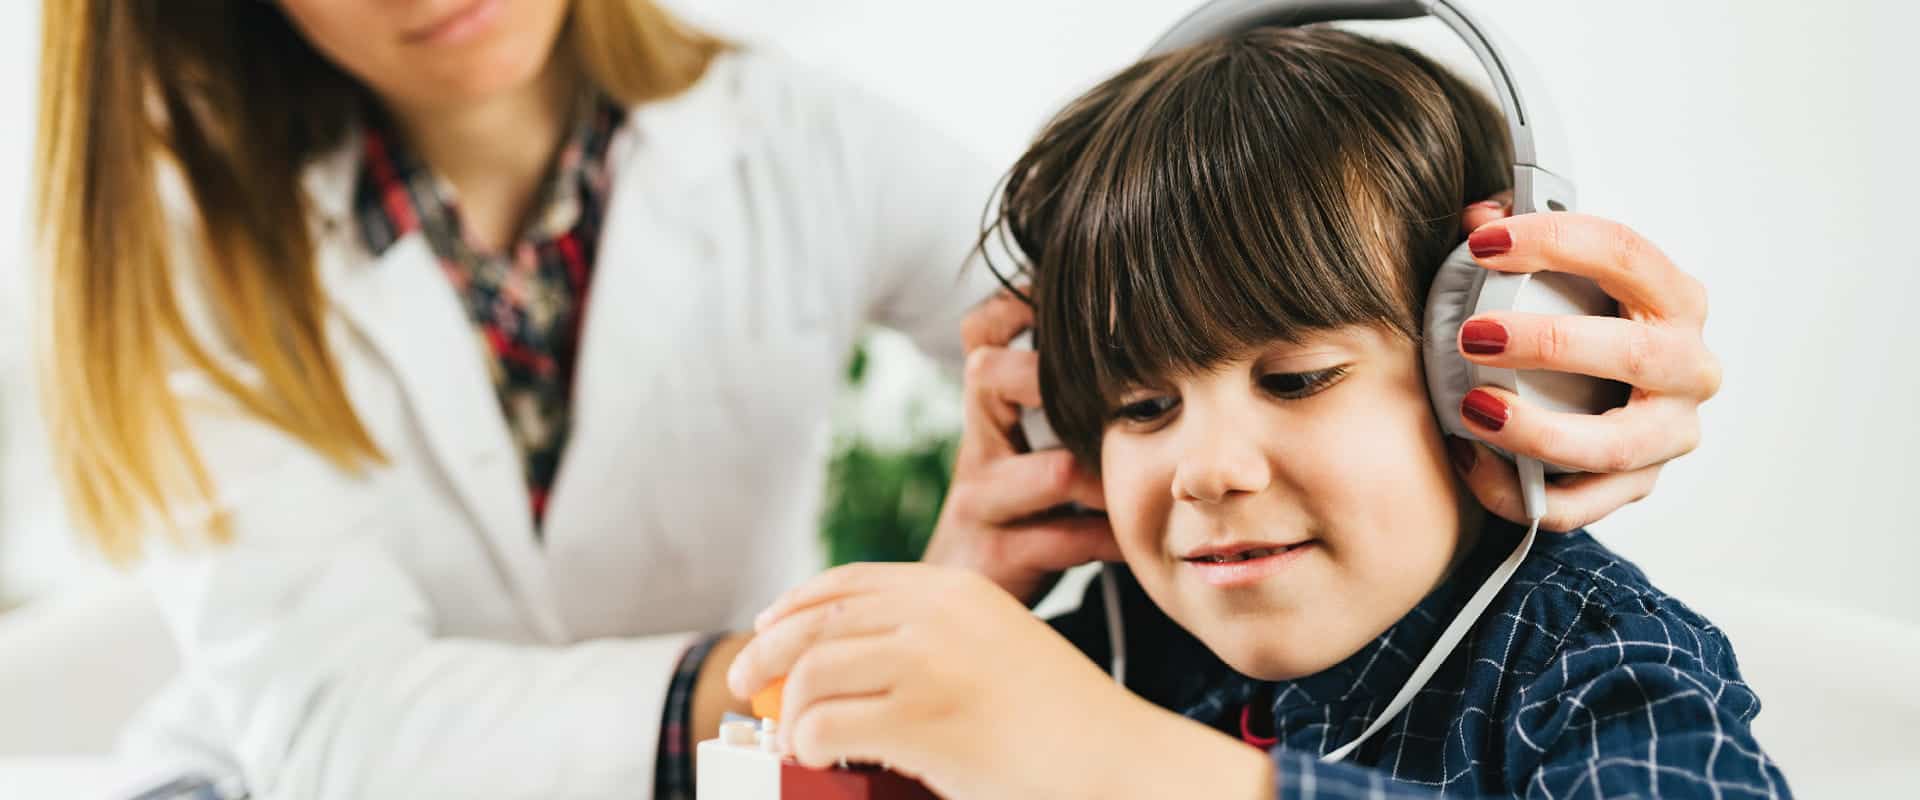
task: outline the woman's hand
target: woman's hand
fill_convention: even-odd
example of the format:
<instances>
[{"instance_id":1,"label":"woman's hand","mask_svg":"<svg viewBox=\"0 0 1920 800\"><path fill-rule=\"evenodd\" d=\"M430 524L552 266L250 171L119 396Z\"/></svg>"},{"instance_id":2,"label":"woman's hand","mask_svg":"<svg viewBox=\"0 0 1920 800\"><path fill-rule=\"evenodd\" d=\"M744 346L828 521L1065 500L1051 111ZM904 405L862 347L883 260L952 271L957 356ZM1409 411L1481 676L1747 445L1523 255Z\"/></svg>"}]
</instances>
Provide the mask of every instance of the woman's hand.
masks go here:
<instances>
[{"instance_id":1,"label":"woman's hand","mask_svg":"<svg viewBox=\"0 0 1920 800\"><path fill-rule=\"evenodd\" d=\"M1702 340L1708 302L1704 286L1678 268L1652 244L1621 223L1574 213L1539 213L1507 218L1499 200L1470 207L1465 218L1474 254L1484 267L1505 272L1557 271L1589 277L1620 303L1621 319L1505 313L1478 315L1463 325L1460 347L1464 357L1476 363L1503 368L1555 370L1613 379L1633 386L1628 404L1599 416L1552 412L1537 408L1498 388L1482 387L1479 413L1461 416L1485 440L1506 450L1585 471L1549 481L1544 529L1565 531L1584 526L1650 494L1663 464L1696 448L1700 434L1698 407L1719 390L1721 366ZM1449 443L1465 480L1482 504L1499 516L1522 523L1526 519L1512 465L1479 446L1456 439ZM1502 424L1496 429L1482 421L1483 416Z\"/></svg>"},{"instance_id":2,"label":"woman's hand","mask_svg":"<svg viewBox=\"0 0 1920 800\"><path fill-rule=\"evenodd\" d=\"M964 423L954 476L923 562L975 570L1027 604L1034 603L1055 573L1090 561L1120 559L1107 519L1102 515L1046 513L1072 501L1091 509L1104 508L1099 480L1063 449L1025 454L1010 434L1018 421L1021 407L1040 407L1037 353L1007 349L1008 341L1032 324L1031 310L1017 298L1003 291L976 308L964 321L962 334L967 354L964 382Z\"/></svg>"},{"instance_id":3,"label":"woman's hand","mask_svg":"<svg viewBox=\"0 0 1920 800\"><path fill-rule=\"evenodd\" d=\"M973 571L920 564L855 564L826 572L780 598L756 620L756 635L728 672L728 686L743 698L785 675L779 735L783 750L807 767L827 767L842 761L885 764L949 798L1072 797L1271 796L1270 770L1265 755L1205 727L1152 706L1116 685L1087 658L1000 588Z\"/></svg>"}]
</instances>

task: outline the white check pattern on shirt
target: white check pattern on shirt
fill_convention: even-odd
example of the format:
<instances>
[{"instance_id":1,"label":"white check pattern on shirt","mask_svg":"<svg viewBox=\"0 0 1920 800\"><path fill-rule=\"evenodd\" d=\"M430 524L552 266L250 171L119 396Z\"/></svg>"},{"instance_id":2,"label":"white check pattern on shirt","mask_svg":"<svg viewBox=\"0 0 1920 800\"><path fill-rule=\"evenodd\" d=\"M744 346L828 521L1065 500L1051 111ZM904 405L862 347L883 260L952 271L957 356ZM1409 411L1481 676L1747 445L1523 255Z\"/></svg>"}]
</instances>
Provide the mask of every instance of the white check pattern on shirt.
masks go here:
<instances>
[{"instance_id":1,"label":"white check pattern on shirt","mask_svg":"<svg viewBox=\"0 0 1920 800\"><path fill-rule=\"evenodd\" d=\"M1791 796L1783 775L1755 741L1750 726L1760 702L1740 676L1731 646L1714 625L1652 586L1641 571L1582 532L1544 537L1472 632L1409 706L1345 763L1321 763L1319 757L1358 736L1385 706L1462 601L1515 541L1519 531L1497 522L1454 577L1370 645L1329 670L1293 681L1264 683L1234 673L1152 607L1130 575L1122 581L1123 606L1128 612L1130 687L1145 697L1224 731L1237 731L1243 706L1267 702L1272 709L1277 798L1523 797L1528 798L1777 798ZM1094 658L1105 659L1104 626L1070 618L1101 607L1091 595L1078 611L1054 623Z\"/></svg>"}]
</instances>

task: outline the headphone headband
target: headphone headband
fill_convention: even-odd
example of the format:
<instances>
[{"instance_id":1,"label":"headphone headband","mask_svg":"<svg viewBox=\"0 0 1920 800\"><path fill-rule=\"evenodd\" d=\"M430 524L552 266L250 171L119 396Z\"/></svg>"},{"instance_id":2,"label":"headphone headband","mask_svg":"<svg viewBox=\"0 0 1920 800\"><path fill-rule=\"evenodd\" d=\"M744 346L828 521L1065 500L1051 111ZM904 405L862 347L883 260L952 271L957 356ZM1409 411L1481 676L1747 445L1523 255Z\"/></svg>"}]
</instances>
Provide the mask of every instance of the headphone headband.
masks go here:
<instances>
[{"instance_id":1,"label":"headphone headband","mask_svg":"<svg viewBox=\"0 0 1920 800\"><path fill-rule=\"evenodd\" d=\"M1429 16L1439 19L1470 47L1489 75L1506 118L1515 157L1514 172L1514 213L1572 210L1577 195L1568 170L1565 147L1547 105L1547 97L1531 68L1498 29L1466 12L1461 0L1212 0L1187 15L1153 44L1146 56L1156 56L1207 40L1235 35L1254 28L1266 26L1295 27L1332 21L1408 19Z\"/></svg>"}]
</instances>

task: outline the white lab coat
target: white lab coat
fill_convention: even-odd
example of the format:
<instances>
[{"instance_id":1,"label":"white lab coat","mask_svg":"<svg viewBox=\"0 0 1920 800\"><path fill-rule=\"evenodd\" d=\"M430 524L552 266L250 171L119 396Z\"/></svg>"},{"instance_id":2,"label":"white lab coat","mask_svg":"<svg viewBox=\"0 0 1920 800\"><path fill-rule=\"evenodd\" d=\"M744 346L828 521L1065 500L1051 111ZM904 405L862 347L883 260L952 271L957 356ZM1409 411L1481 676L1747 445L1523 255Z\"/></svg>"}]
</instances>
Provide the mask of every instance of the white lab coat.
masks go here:
<instances>
[{"instance_id":1,"label":"white lab coat","mask_svg":"<svg viewBox=\"0 0 1920 800\"><path fill-rule=\"evenodd\" d=\"M376 259L361 245L349 208L358 162L353 144L309 170L305 184L316 210L321 278L333 306L327 331L356 409L391 462L363 476L347 475L278 431L230 412L202 377L182 371L174 386L195 407L194 433L233 517L237 540L228 547L161 548L144 568L183 652L184 675L128 737L138 749L164 748L272 798L482 798L647 797L651 791L664 694L676 662L696 632L744 628L756 610L820 565L816 531L829 405L856 332L868 321L899 328L949 362L958 358L960 317L995 284L982 268L961 269L996 174L981 161L898 109L762 52L722 56L698 85L676 98L635 108L610 147L615 180L586 310L571 433L539 538L532 525L523 474L468 318L419 234L402 239ZM205 326L188 281L189 312Z\"/></svg>"}]
</instances>

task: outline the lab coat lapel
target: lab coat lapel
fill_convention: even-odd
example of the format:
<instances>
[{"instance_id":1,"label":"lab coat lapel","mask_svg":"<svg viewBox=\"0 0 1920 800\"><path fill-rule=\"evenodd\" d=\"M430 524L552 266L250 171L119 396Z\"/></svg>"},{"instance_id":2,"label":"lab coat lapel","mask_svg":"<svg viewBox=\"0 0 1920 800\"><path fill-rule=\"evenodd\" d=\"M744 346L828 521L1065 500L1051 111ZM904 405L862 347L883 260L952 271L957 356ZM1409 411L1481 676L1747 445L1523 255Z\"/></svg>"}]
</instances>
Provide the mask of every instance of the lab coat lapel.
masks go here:
<instances>
[{"instance_id":1,"label":"lab coat lapel","mask_svg":"<svg viewBox=\"0 0 1920 800\"><path fill-rule=\"evenodd\" d=\"M552 583L534 531L522 468L497 400L474 329L421 234L410 234L391 245L376 259L354 258L364 251L343 213L323 226L319 269L330 298L345 320L380 352L403 390L414 420L447 482L498 553L498 566L528 611L530 624L548 641L564 641L567 633L554 604ZM329 194L317 197L322 215L346 209L328 207L329 199L350 196L338 182L340 170L357 170L357 158L350 164L320 164L308 187Z\"/></svg>"},{"instance_id":2,"label":"lab coat lapel","mask_svg":"<svg viewBox=\"0 0 1920 800\"><path fill-rule=\"evenodd\" d=\"M634 107L608 149L614 179L591 285L574 381L572 426L544 519L548 564L567 583L556 599L570 630L592 636L663 624L721 625L723 619L648 607L643 597L677 597L696 607L731 602L723 584L702 579L715 545L753 541L747 529L704 529L718 519L751 519L750 515L716 515L700 508L714 502L752 504L760 499L724 500L726 486L694 486L680 476L658 475L680 461L689 475L708 475L719 452L749 447L750 433L709 425L726 399L716 371L730 347L723 332L739 311L738 292L726 291L744 272L730 267L727 250L750 245L738 241L745 229L723 188L740 178L740 149L726 62L717 62L705 81L679 96ZM636 575L647 575L646 592L626 586Z\"/></svg>"},{"instance_id":3,"label":"lab coat lapel","mask_svg":"<svg viewBox=\"0 0 1920 800\"><path fill-rule=\"evenodd\" d=\"M576 424L588 425L631 415L631 409L648 407L634 396L673 378L692 358L659 336L659 330L692 331L701 327L700 318L728 312L701 302L702 284L719 278L689 265L710 264L719 232L710 229L715 211L699 205L699 183L725 165L720 156L731 151L720 140L733 127L718 120L680 118L690 113L672 105L638 108L610 146L617 178L611 194L583 328L575 395ZM716 132L701 140L681 139L674 136L691 129ZM577 439L569 447L583 446Z\"/></svg>"},{"instance_id":4,"label":"lab coat lapel","mask_svg":"<svg viewBox=\"0 0 1920 800\"><path fill-rule=\"evenodd\" d=\"M600 471L635 454L605 452L631 441L634 426L664 424L635 410L654 407L648 398L688 384L690 365L703 364L702 352L717 345L697 332L709 327L707 318L728 311L702 300L717 276L691 267L714 262L713 251L727 226L714 224L719 211L700 205L701 185L724 177L738 151L735 135L740 122L725 118L720 96L728 82L714 76L677 97L635 106L609 146L610 165L615 178L593 274L574 385L572 429L547 510L548 545L569 546L573 529L592 529L593 498L581 488L597 482L575 473ZM631 527L659 523L659 519L626 520ZM662 339L662 330L678 332L678 338Z\"/></svg>"}]
</instances>

